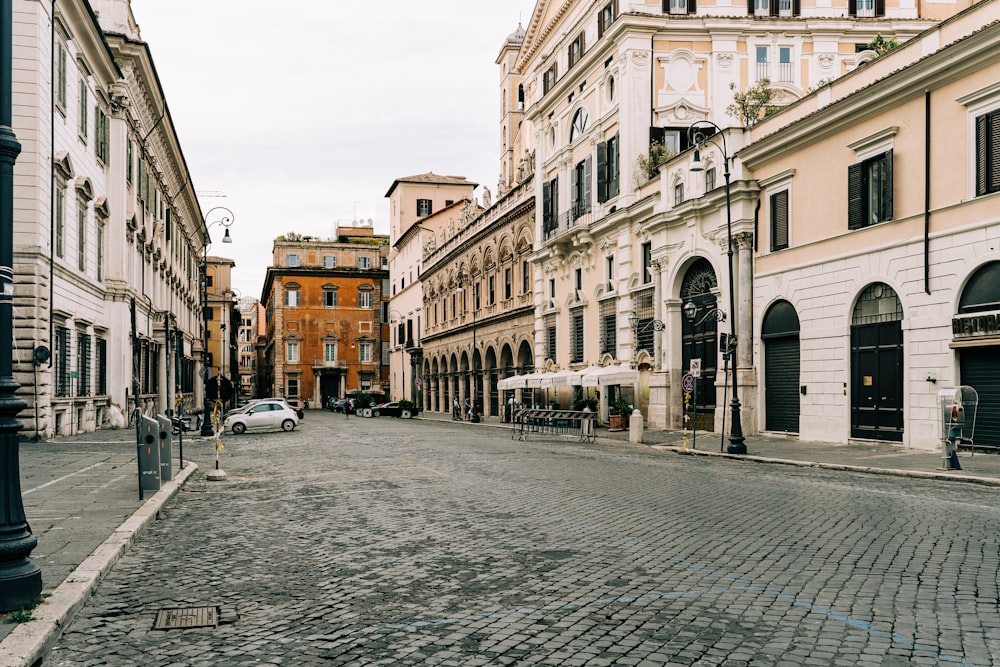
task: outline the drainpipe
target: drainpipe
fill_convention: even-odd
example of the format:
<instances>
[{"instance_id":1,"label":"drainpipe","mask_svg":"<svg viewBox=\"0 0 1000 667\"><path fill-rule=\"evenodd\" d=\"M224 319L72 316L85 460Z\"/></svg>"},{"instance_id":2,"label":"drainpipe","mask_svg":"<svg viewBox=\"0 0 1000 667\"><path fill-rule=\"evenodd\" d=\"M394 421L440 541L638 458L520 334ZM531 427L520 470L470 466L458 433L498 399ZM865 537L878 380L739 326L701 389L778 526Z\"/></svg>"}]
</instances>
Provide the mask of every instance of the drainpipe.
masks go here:
<instances>
[{"instance_id":1,"label":"drainpipe","mask_svg":"<svg viewBox=\"0 0 1000 667\"><path fill-rule=\"evenodd\" d=\"M929 255L930 235L930 224L931 152L931 91L925 91L925 150L924 154L925 162L924 185L924 234L923 243L924 265L924 289L926 294L931 294L930 281L930 259Z\"/></svg>"}]
</instances>

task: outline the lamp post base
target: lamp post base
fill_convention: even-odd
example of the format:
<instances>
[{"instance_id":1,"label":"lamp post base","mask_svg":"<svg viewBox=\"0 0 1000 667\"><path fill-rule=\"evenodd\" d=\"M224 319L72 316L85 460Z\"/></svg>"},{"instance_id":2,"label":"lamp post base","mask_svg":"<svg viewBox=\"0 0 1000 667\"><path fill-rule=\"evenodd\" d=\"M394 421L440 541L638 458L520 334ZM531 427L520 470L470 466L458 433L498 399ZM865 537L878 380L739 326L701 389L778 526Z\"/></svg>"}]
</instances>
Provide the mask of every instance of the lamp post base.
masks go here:
<instances>
[{"instance_id":1,"label":"lamp post base","mask_svg":"<svg viewBox=\"0 0 1000 667\"><path fill-rule=\"evenodd\" d=\"M747 449L745 443L745 439L742 431L741 412L741 405L739 400L735 393L736 389L734 384L734 396L731 403L732 419L732 427L726 453L738 455L743 455L747 454Z\"/></svg>"},{"instance_id":2,"label":"lamp post base","mask_svg":"<svg viewBox=\"0 0 1000 667\"><path fill-rule=\"evenodd\" d=\"M747 454L747 450L746 446L743 441L737 442L731 440L727 447L727 453L737 455L743 455Z\"/></svg>"}]
</instances>

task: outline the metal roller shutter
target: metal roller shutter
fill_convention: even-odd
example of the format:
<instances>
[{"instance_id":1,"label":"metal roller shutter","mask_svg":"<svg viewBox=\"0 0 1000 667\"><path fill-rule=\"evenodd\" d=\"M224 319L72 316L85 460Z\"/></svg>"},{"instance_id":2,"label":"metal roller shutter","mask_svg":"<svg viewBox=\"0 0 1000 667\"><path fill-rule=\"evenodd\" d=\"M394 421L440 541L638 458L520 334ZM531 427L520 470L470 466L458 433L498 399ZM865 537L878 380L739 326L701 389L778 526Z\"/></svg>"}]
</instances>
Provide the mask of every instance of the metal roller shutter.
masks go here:
<instances>
[{"instance_id":1,"label":"metal roller shutter","mask_svg":"<svg viewBox=\"0 0 1000 667\"><path fill-rule=\"evenodd\" d=\"M974 433L974 441L977 446L991 446L1000 448L1000 347L979 347L960 350L961 383L972 387L977 390L979 400Z\"/></svg>"},{"instance_id":2,"label":"metal roller shutter","mask_svg":"<svg viewBox=\"0 0 1000 667\"><path fill-rule=\"evenodd\" d=\"M771 338L765 341L766 384L765 386L766 430L793 433L799 433L800 402L799 393L800 353L798 336Z\"/></svg>"}]
</instances>

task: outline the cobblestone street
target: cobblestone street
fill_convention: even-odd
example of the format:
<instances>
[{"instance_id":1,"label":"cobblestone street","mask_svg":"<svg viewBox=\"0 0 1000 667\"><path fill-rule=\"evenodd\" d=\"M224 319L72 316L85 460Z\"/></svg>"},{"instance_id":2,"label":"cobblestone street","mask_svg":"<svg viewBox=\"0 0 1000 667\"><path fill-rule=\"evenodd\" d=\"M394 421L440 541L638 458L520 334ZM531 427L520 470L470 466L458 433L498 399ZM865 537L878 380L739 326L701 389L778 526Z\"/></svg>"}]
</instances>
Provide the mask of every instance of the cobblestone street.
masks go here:
<instances>
[{"instance_id":1,"label":"cobblestone street","mask_svg":"<svg viewBox=\"0 0 1000 667\"><path fill-rule=\"evenodd\" d=\"M998 571L1000 502L991 487L666 454L643 446L602 442L589 446L570 439L511 440L508 430L445 422L355 418L313 410L295 432L223 437L225 482L207 482L203 474L214 467L210 445L196 440L184 450L201 468L109 575L65 632L46 665L367 665L371 664L724 665L988 665L1000 662ZM219 607L219 627L153 630L160 609Z\"/></svg>"}]
</instances>

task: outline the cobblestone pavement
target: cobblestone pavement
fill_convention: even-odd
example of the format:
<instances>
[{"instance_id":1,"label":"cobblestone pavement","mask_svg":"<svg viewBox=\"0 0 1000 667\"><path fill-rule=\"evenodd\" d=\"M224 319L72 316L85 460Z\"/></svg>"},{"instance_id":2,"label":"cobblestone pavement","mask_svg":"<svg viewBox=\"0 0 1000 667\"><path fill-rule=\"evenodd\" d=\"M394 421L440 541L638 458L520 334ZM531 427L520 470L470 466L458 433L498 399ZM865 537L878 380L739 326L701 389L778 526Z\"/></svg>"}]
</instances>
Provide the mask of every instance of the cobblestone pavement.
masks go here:
<instances>
[{"instance_id":1,"label":"cobblestone pavement","mask_svg":"<svg viewBox=\"0 0 1000 667\"><path fill-rule=\"evenodd\" d=\"M213 461L190 449L200 469L120 561L64 633L45 665L499 665L987 665L1000 663L999 500L988 486L673 455L607 440L589 446L570 439L515 441L507 431L444 422L354 418L314 411L296 432L225 437L225 482L205 481ZM153 630L157 612L166 608L219 607L220 624L212 628Z\"/></svg>"}]
</instances>

